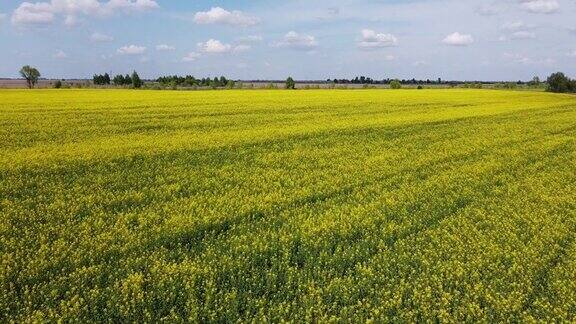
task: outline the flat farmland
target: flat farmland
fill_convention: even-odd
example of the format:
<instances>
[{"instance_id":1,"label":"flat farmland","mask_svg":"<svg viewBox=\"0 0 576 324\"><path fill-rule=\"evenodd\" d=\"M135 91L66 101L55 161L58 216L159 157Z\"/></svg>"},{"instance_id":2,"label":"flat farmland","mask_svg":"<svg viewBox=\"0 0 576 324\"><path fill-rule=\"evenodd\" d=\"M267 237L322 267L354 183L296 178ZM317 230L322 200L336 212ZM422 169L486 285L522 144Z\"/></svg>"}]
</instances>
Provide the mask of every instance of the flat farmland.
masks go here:
<instances>
[{"instance_id":1,"label":"flat farmland","mask_svg":"<svg viewBox=\"0 0 576 324\"><path fill-rule=\"evenodd\" d=\"M0 321L223 322L250 321L343 322L500 321L575 321L576 317L576 96L545 93L479 90L146 91L125 90L0 90Z\"/></svg>"}]
</instances>

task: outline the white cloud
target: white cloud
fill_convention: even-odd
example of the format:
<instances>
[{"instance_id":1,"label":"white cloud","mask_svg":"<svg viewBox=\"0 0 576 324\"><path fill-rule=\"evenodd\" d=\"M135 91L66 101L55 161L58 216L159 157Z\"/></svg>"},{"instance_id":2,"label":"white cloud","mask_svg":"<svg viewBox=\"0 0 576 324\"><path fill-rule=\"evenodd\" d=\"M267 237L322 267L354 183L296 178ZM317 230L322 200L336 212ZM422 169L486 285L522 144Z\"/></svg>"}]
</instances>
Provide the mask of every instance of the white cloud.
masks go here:
<instances>
[{"instance_id":1,"label":"white cloud","mask_svg":"<svg viewBox=\"0 0 576 324\"><path fill-rule=\"evenodd\" d=\"M494 2L492 3L483 5L476 8L476 13L483 16L491 16L496 15L502 12L503 10L502 4L498 2Z\"/></svg>"},{"instance_id":2,"label":"white cloud","mask_svg":"<svg viewBox=\"0 0 576 324\"><path fill-rule=\"evenodd\" d=\"M555 63L555 60L550 58L540 59L533 59L522 54L512 53L504 53L504 58L508 59L514 63L528 65L551 65Z\"/></svg>"},{"instance_id":3,"label":"white cloud","mask_svg":"<svg viewBox=\"0 0 576 324\"><path fill-rule=\"evenodd\" d=\"M54 14L52 10L51 4L47 3L32 3L24 2L13 12L12 17L12 23L18 25L43 25L52 23L54 20Z\"/></svg>"},{"instance_id":4,"label":"white cloud","mask_svg":"<svg viewBox=\"0 0 576 324\"><path fill-rule=\"evenodd\" d=\"M261 42L263 40L262 36L256 35L251 35L249 36L241 37L237 39L238 42L244 44Z\"/></svg>"},{"instance_id":5,"label":"white cloud","mask_svg":"<svg viewBox=\"0 0 576 324\"><path fill-rule=\"evenodd\" d=\"M573 51L567 54L568 57L572 57L576 58L576 50Z\"/></svg>"},{"instance_id":6,"label":"white cloud","mask_svg":"<svg viewBox=\"0 0 576 324\"><path fill-rule=\"evenodd\" d=\"M90 36L91 41L96 42L109 42L114 40L115 39L111 36L103 34L96 32L95 32Z\"/></svg>"},{"instance_id":7,"label":"white cloud","mask_svg":"<svg viewBox=\"0 0 576 324\"><path fill-rule=\"evenodd\" d=\"M246 45L243 44L239 45L238 45L233 48L233 52L235 53L239 53L249 51L252 47L250 45Z\"/></svg>"},{"instance_id":8,"label":"white cloud","mask_svg":"<svg viewBox=\"0 0 576 324\"><path fill-rule=\"evenodd\" d=\"M146 51L146 47L139 46L133 45L127 45L129 46L124 46L118 49L117 52L118 54L125 55L138 55L142 54Z\"/></svg>"},{"instance_id":9,"label":"white cloud","mask_svg":"<svg viewBox=\"0 0 576 324\"><path fill-rule=\"evenodd\" d=\"M386 55L385 57L384 55L384 60L388 61L392 61L396 59L397 58L393 55Z\"/></svg>"},{"instance_id":10,"label":"white cloud","mask_svg":"<svg viewBox=\"0 0 576 324\"><path fill-rule=\"evenodd\" d=\"M529 12L534 13L545 14L549 14L557 12L561 8L557 0L520 0L522 8Z\"/></svg>"},{"instance_id":11,"label":"white cloud","mask_svg":"<svg viewBox=\"0 0 576 324\"><path fill-rule=\"evenodd\" d=\"M24 2L12 13L12 23L16 25L44 25L53 23L57 16L65 16L65 25L70 26L76 25L80 15L91 16L105 16L112 15L116 13L123 13L128 14L136 12L141 12L160 7L155 0L110 0L106 2L101 2L97 0L52 0L49 2L35 2L37 3Z\"/></svg>"},{"instance_id":12,"label":"white cloud","mask_svg":"<svg viewBox=\"0 0 576 324\"><path fill-rule=\"evenodd\" d=\"M64 51L60 50L56 52L53 56L53 58L58 59L64 59L68 57L68 56Z\"/></svg>"},{"instance_id":13,"label":"white cloud","mask_svg":"<svg viewBox=\"0 0 576 324\"><path fill-rule=\"evenodd\" d=\"M198 53L194 52L190 52L184 57L183 57L182 61L185 62L191 62L197 60L201 55Z\"/></svg>"},{"instance_id":14,"label":"white cloud","mask_svg":"<svg viewBox=\"0 0 576 324\"><path fill-rule=\"evenodd\" d=\"M203 42L198 43L197 46L200 52L211 54L219 54L234 53L234 54L247 51L251 49L250 45L243 44L232 46L234 45L223 43L219 40L211 39L209 41Z\"/></svg>"},{"instance_id":15,"label":"white cloud","mask_svg":"<svg viewBox=\"0 0 576 324\"><path fill-rule=\"evenodd\" d=\"M393 34L378 33L373 30L365 29L361 31L362 35L361 41L357 45L362 49L376 49L386 47L396 46L398 42L397 38Z\"/></svg>"},{"instance_id":16,"label":"white cloud","mask_svg":"<svg viewBox=\"0 0 576 324\"><path fill-rule=\"evenodd\" d=\"M502 25L501 29L508 31L516 31L531 28L531 26L526 25L524 22L520 21L515 21L513 22L509 22Z\"/></svg>"},{"instance_id":17,"label":"white cloud","mask_svg":"<svg viewBox=\"0 0 576 324\"><path fill-rule=\"evenodd\" d=\"M510 36L510 38L515 40L526 39L532 39L536 38L536 34L532 32L526 31L519 31L512 33Z\"/></svg>"},{"instance_id":18,"label":"white cloud","mask_svg":"<svg viewBox=\"0 0 576 324\"><path fill-rule=\"evenodd\" d=\"M64 25L68 27L73 27L78 25L80 21L77 16L73 15L67 15L64 21Z\"/></svg>"},{"instance_id":19,"label":"white cloud","mask_svg":"<svg viewBox=\"0 0 576 324\"><path fill-rule=\"evenodd\" d=\"M251 16L247 15L240 11L228 11L220 7L212 7L210 11L204 12L197 12L194 17L194 22L198 24L219 24L235 26L252 26L258 24L260 20L256 17Z\"/></svg>"},{"instance_id":20,"label":"white cloud","mask_svg":"<svg viewBox=\"0 0 576 324\"><path fill-rule=\"evenodd\" d=\"M444 38L442 42L447 45L456 46L467 46L473 43L474 39L471 35L467 34L460 34L459 32L455 32L455 33L449 35Z\"/></svg>"},{"instance_id":21,"label":"white cloud","mask_svg":"<svg viewBox=\"0 0 576 324\"><path fill-rule=\"evenodd\" d=\"M213 39L207 40L209 41L198 43L197 45L201 52L217 54L227 53L231 51L232 51L232 46L229 44L222 43L221 41Z\"/></svg>"},{"instance_id":22,"label":"white cloud","mask_svg":"<svg viewBox=\"0 0 576 324\"><path fill-rule=\"evenodd\" d=\"M310 50L316 48L318 44L314 36L302 34L300 34L294 31L289 31L283 38L283 40L272 45L277 47L281 47L294 49L301 50Z\"/></svg>"},{"instance_id":23,"label":"white cloud","mask_svg":"<svg viewBox=\"0 0 576 324\"><path fill-rule=\"evenodd\" d=\"M424 66L428 64L426 61L416 61L411 64L415 67L419 67Z\"/></svg>"},{"instance_id":24,"label":"white cloud","mask_svg":"<svg viewBox=\"0 0 576 324\"><path fill-rule=\"evenodd\" d=\"M165 44L159 44L161 45L157 45L156 48L157 51L174 51L176 48L173 46L172 46Z\"/></svg>"}]
</instances>

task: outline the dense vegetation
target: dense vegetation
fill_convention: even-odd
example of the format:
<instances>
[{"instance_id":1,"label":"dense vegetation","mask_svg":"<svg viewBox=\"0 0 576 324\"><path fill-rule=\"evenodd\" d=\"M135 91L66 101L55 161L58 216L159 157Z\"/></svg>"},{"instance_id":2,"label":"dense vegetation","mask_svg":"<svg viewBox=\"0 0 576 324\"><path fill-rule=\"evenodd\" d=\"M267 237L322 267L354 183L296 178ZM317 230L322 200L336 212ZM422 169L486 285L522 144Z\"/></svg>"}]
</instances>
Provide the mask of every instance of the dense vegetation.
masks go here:
<instances>
[{"instance_id":1,"label":"dense vegetation","mask_svg":"<svg viewBox=\"0 0 576 324\"><path fill-rule=\"evenodd\" d=\"M233 88L235 84L234 80L230 80L223 76L212 78L204 78L198 79L193 76L189 75L185 76L180 76L175 75L171 76L160 77L156 81L164 86L170 86L177 87L175 86L196 87L214 87L212 88L224 87Z\"/></svg>"},{"instance_id":2,"label":"dense vegetation","mask_svg":"<svg viewBox=\"0 0 576 324\"><path fill-rule=\"evenodd\" d=\"M128 75L124 76L120 74L115 76L112 80L108 73L102 75L96 74L93 77L93 84L101 86L102 85L111 85L111 83L117 86L130 86L134 88L141 88L144 84L136 71L133 71L132 75Z\"/></svg>"},{"instance_id":3,"label":"dense vegetation","mask_svg":"<svg viewBox=\"0 0 576 324\"><path fill-rule=\"evenodd\" d=\"M113 90L0 91L0 322L61 321L67 322L248 321L362 322L369 319L399 322L434 321L481 322L576 321L576 97L549 93L473 90L178 92Z\"/></svg>"},{"instance_id":4,"label":"dense vegetation","mask_svg":"<svg viewBox=\"0 0 576 324\"><path fill-rule=\"evenodd\" d=\"M564 73L558 72L548 77L547 82L548 86L547 90L551 92L562 93L572 93L576 92L576 80L571 79L567 77Z\"/></svg>"}]
</instances>

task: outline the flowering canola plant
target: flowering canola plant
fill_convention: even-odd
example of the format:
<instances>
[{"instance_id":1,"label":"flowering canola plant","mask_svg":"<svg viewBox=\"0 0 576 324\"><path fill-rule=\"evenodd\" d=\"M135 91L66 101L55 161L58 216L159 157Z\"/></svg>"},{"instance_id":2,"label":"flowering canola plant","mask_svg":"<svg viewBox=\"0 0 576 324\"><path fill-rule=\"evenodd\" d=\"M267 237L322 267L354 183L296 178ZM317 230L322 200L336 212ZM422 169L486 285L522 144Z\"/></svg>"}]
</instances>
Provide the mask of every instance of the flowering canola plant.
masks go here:
<instances>
[{"instance_id":1,"label":"flowering canola plant","mask_svg":"<svg viewBox=\"0 0 576 324\"><path fill-rule=\"evenodd\" d=\"M576 321L576 97L556 94L483 90L439 90L201 91L195 92L108 90L1 90L0 99L0 322L72 321L151 322L216 322L259 321L354 322L367 321L422 322Z\"/></svg>"}]
</instances>

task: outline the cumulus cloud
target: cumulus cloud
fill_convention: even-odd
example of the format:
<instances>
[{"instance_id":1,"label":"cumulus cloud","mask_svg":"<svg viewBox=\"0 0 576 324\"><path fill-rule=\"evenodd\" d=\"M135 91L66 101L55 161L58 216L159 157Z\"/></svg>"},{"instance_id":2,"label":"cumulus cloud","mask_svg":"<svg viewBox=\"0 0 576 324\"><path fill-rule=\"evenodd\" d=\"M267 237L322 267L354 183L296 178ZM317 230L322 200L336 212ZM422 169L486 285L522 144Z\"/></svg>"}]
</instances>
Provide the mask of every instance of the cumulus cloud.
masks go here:
<instances>
[{"instance_id":1,"label":"cumulus cloud","mask_svg":"<svg viewBox=\"0 0 576 324\"><path fill-rule=\"evenodd\" d=\"M11 20L13 24L22 25L43 25L52 23L54 20L54 15L51 4L47 3L32 3L24 2L13 12Z\"/></svg>"},{"instance_id":2,"label":"cumulus cloud","mask_svg":"<svg viewBox=\"0 0 576 324\"><path fill-rule=\"evenodd\" d=\"M64 16L64 22L68 27L77 24L80 15L89 16L108 16L119 12L127 14L159 8L158 2L151 0L110 0L106 2L102 2L97 0L51 0L51 1L32 3L28 2L24 2L12 13L12 23L16 25L45 25L53 23L57 17Z\"/></svg>"},{"instance_id":3,"label":"cumulus cloud","mask_svg":"<svg viewBox=\"0 0 576 324\"><path fill-rule=\"evenodd\" d=\"M557 12L561 8L557 0L520 0L522 8L527 11L533 13L545 14L549 14Z\"/></svg>"},{"instance_id":4,"label":"cumulus cloud","mask_svg":"<svg viewBox=\"0 0 576 324\"><path fill-rule=\"evenodd\" d=\"M467 46L473 43L475 39L471 36L473 35L465 34L460 34L459 32L455 32L445 37L442 42L443 43L447 45L456 46Z\"/></svg>"},{"instance_id":5,"label":"cumulus cloud","mask_svg":"<svg viewBox=\"0 0 576 324\"><path fill-rule=\"evenodd\" d=\"M244 52L250 50L251 46L246 44L234 45L224 43L218 40L213 39L209 39L209 40L205 42L201 42L197 44L198 50L203 53L212 54L220 54L235 53L233 54Z\"/></svg>"},{"instance_id":6,"label":"cumulus cloud","mask_svg":"<svg viewBox=\"0 0 576 324\"><path fill-rule=\"evenodd\" d=\"M214 7L210 10L205 12L197 12L194 17L194 22L198 24L219 24L235 26L244 26L242 27L252 26L258 24L260 20L256 17L250 16L240 11L229 11L224 9L220 7Z\"/></svg>"},{"instance_id":7,"label":"cumulus cloud","mask_svg":"<svg viewBox=\"0 0 576 324\"><path fill-rule=\"evenodd\" d=\"M68 57L68 56L64 51L60 50L56 52L53 56L53 58L58 59L64 59Z\"/></svg>"},{"instance_id":8,"label":"cumulus cloud","mask_svg":"<svg viewBox=\"0 0 576 324\"><path fill-rule=\"evenodd\" d=\"M232 46L229 44L222 43L221 41L213 39L207 40L209 41L198 43L197 45L200 50L201 51L207 53L219 54L226 53L232 51Z\"/></svg>"},{"instance_id":9,"label":"cumulus cloud","mask_svg":"<svg viewBox=\"0 0 576 324\"><path fill-rule=\"evenodd\" d=\"M386 47L396 46L398 42L397 38L391 34L382 33L378 33L373 30L365 29L361 31L362 35L361 41L358 44L359 48L364 49L376 49Z\"/></svg>"},{"instance_id":10,"label":"cumulus cloud","mask_svg":"<svg viewBox=\"0 0 576 324\"><path fill-rule=\"evenodd\" d=\"M282 40L273 44L275 47L279 47L295 49L300 50L311 50L317 47L318 44L314 36L302 34L300 34L294 31L290 31L284 36Z\"/></svg>"},{"instance_id":11,"label":"cumulus cloud","mask_svg":"<svg viewBox=\"0 0 576 324\"><path fill-rule=\"evenodd\" d=\"M111 36L96 32L94 32L90 37L91 41L96 42L109 42L114 40L115 39Z\"/></svg>"},{"instance_id":12,"label":"cumulus cloud","mask_svg":"<svg viewBox=\"0 0 576 324\"><path fill-rule=\"evenodd\" d=\"M190 52L184 57L182 59L183 62L190 62L195 61L202 56L198 53L194 52Z\"/></svg>"},{"instance_id":13,"label":"cumulus cloud","mask_svg":"<svg viewBox=\"0 0 576 324\"><path fill-rule=\"evenodd\" d=\"M139 55L145 53L146 49L146 47L134 45L127 45L129 46L124 46L118 49L117 52L118 54L125 55Z\"/></svg>"},{"instance_id":14,"label":"cumulus cloud","mask_svg":"<svg viewBox=\"0 0 576 324\"><path fill-rule=\"evenodd\" d=\"M174 51L176 48L173 46L172 46L165 44L159 44L161 45L157 45L156 48L157 51Z\"/></svg>"}]
</instances>

